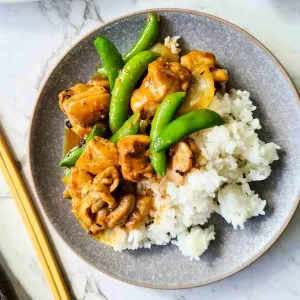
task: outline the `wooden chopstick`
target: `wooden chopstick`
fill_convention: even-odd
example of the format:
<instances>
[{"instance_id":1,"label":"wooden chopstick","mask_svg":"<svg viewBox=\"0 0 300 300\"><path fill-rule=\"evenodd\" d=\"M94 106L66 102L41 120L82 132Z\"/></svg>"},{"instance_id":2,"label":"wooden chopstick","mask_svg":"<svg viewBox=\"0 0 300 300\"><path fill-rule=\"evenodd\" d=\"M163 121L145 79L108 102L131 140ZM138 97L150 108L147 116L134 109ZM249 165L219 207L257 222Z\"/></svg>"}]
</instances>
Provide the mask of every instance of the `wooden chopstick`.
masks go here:
<instances>
[{"instance_id":1,"label":"wooden chopstick","mask_svg":"<svg viewBox=\"0 0 300 300\"><path fill-rule=\"evenodd\" d=\"M47 235L42 225L39 217L35 209L26 187L18 170L16 167L13 157L4 138L0 132L0 166L2 170L18 208L24 223L35 248L36 252L41 264L43 270L46 276L49 285L55 298L64 300L71 299L70 295L49 242L47 238Z\"/></svg>"}]
</instances>

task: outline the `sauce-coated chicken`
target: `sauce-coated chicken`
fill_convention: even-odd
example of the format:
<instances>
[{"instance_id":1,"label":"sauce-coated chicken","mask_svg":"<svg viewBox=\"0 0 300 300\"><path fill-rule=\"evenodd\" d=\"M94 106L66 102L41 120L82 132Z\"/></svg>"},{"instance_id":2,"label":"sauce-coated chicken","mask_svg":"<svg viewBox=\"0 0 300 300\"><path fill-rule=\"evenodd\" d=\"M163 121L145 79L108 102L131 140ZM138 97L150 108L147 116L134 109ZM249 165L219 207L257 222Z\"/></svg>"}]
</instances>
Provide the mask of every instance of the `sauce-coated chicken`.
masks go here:
<instances>
[{"instance_id":1,"label":"sauce-coated chicken","mask_svg":"<svg viewBox=\"0 0 300 300\"><path fill-rule=\"evenodd\" d=\"M61 92L58 97L60 106L62 111L69 117L66 110L65 111L65 106L71 104L67 100L71 98L75 101L76 98L86 95L85 91L86 92L92 88L93 86L97 86L102 87L109 91L109 84L107 79L95 77L88 82L88 84L79 83L68 89ZM82 123L78 123L76 118L71 117L69 121L71 125L69 128L77 134L81 138L83 138L92 130L93 126L92 124L82 125ZM99 93L98 89L94 89L87 93L92 93L95 95ZM86 110L84 113L90 115L86 118L91 118L91 112ZM105 92L105 99L105 103L107 100L107 92ZM104 90L101 88L101 93L104 93ZM91 99L87 100L91 102ZM74 114L73 110L71 114ZM103 118L103 115L100 116Z\"/></svg>"},{"instance_id":2,"label":"sauce-coated chicken","mask_svg":"<svg viewBox=\"0 0 300 300\"><path fill-rule=\"evenodd\" d=\"M114 166L110 166L97 175L94 179L94 182L98 182L108 186L110 190L110 192L113 192L117 187L120 181L119 173L116 167Z\"/></svg>"},{"instance_id":3,"label":"sauce-coated chicken","mask_svg":"<svg viewBox=\"0 0 300 300\"><path fill-rule=\"evenodd\" d=\"M179 185L184 185L184 177L185 173L189 171L195 164L195 159L199 153L199 151L195 143L192 139L188 137L184 140L179 142L173 146L170 150L170 159L169 164L167 170L167 177L175 183Z\"/></svg>"},{"instance_id":4,"label":"sauce-coated chicken","mask_svg":"<svg viewBox=\"0 0 300 300\"><path fill-rule=\"evenodd\" d=\"M195 50L181 57L181 64L192 73L202 64L205 64L209 68L215 82L229 81L229 76L227 72L224 70L215 67L216 65L216 60L215 55L209 52L204 52Z\"/></svg>"},{"instance_id":5,"label":"sauce-coated chicken","mask_svg":"<svg viewBox=\"0 0 300 300\"><path fill-rule=\"evenodd\" d=\"M93 126L91 125L90 125L86 127L84 127L76 123L73 123L72 126L71 130L75 133L81 138L85 138L92 130Z\"/></svg>"},{"instance_id":6,"label":"sauce-coated chicken","mask_svg":"<svg viewBox=\"0 0 300 300\"><path fill-rule=\"evenodd\" d=\"M96 217L95 221L97 225L104 229L108 227L107 226L106 217L109 212L109 211L108 207L105 207L98 211L98 212L96 216Z\"/></svg>"},{"instance_id":7,"label":"sauce-coated chicken","mask_svg":"<svg viewBox=\"0 0 300 300\"><path fill-rule=\"evenodd\" d=\"M229 76L227 72L225 70L216 68L211 68L210 70L213 77L213 80L216 82L220 82L227 81L229 80Z\"/></svg>"},{"instance_id":8,"label":"sauce-coated chicken","mask_svg":"<svg viewBox=\"0 0 300 300\"><path fill-rule=\"evenodd\" d=\"M92 178L93 177L84 170L76 167L72 167L70 175L68 180L67 189L72 199L72 211L75 212L77 211L81 202L82 198L81 190Z\"/></svg>"},{"instance_id":9,"label":"sauce-coated chicken","mask_svg":"<svg viewBox=\"0 0 300 300\"><path fill-rule=\"evenodd\" d=\"M147 149L150 143L150 137L143 135L130 135L132 136L127 136L119 140L117 144L119 152L119 162L121 166L122 172L123 177L128 180L135 182L139 181L146 178L149 178L153 175L148 153Z\"/></svg>"},{"instance_id":10,"label":"sauce-coated chicken","mask_svg":"<svg viewBox=\"0 0 300 300\"><path fill-rule=\"evenodd\" d=\"M66 92L65 91L60 94L59 99L65 99L60 101L61 110L66 114L70 121L72 125L78 124L83 127L87 127L90 123L95 122L106 117L108 114L110 99L110 95L108 91L104 88L100 86L88 86L89 88L81 93L77 93L69 97L61 95Z\"/></svg>"},{"instance_id":11,"label":"sauce-coated chicken","mask_svg":"<svg viewBox=\"0 0 300 300\"><path fill-rule=\"evenodd\" d=\"M185 68L191 72L194 72L200 64L205 64L209 67L207 68L211 68L215 67L216 63L216 59L214 54L207 52L205 52L194 50L185 55L181 57L181 63Z\"/></svg>"},{"instance_id":12,"label":"sauce-coated chicken","mask_svg":"<svg viewBox=\"0 0 300 300\"><path fill-rule=\"evenodd\" d=\"M91 87L88 85L83 83L80 83L76 84L72 87L68 89L61 92L58 97L59 99L59 104L62 111L64 112L63 104L65 100L66 100L75 95L81 94L82 93L89 89Z\"/></svg>"},{"instance_id":13,"label":"sauce-coated chicken","mask_svg":"<svg viewBox=\"0 0 300 300\"><path fill-rule=\"evenodd\" d=\"M126 222L125 226L127 230L131 230L138 229L141 225L147 215L148 215L151 208L152 201L152 197L144 195L136 195L136 203L135 208L131 215L130 216L129 220Z\"/></svg>"},{"instance_id":14,"label":"sauce-coated chicken","mask_svg":"<svg viewBox=\"0 0 300 300\"><path fill-rule=\"evenodd\" d=\"M100 137L96 137L90 141L85 147L83 152L77 161L76 166L89 172L93 174L97 174L109 167L117 165L119 160L119 156L117 147L109 141Z\"/></svg>"},{"instance_id":15,"label":"sauce-coated chicken","mask_svg":"<svg viewBox=\"0 0 300 300\"><path fill-rule=\"evenodd\" d=\"M190 73L180 64L176 62L167 62L161 58L149 64L148 69L148 73L142 83L141 87L135 90L131 98L131 107L134 112L138 110L141 111L141 118L144 119L154 116L156 110L159 105L163 100L167 94L176 92L181 91L186 91L189 85Z\"/></svg>"},{"instance_id":16,"label":"sauce-coated chicken","mask_svg":"<svg viewBox=\"0 0 300 300\"><path fill-rule=\"evenodd\" d=\"M104 208L107 208L108 210L112 210L116 207L117 203L114 198L111 194L108 186L104 185L98 180L95 181L95 177L94 179L89 181L81 190L82 196L82 200L80 204L77 216L81 222L82 225L85 229L90 230L90 227L93 225L94 215Z\"/></svg>"},{"instance_id":17,"label":"sauce-coated chicken","mask_svg":"<svg viewBox=\"0 0 300 300\"><path fill-rule=\"evenodd\" d=\"M135 206L135 196L132 194L127 194L129 195L124 195L120 197L120 202L118 206L111 212L110 212L106 218L106 221L108 228L113 228L117 226L120 226L124 225L127 219L132 212Z\"/></svg>"}]
</instances>

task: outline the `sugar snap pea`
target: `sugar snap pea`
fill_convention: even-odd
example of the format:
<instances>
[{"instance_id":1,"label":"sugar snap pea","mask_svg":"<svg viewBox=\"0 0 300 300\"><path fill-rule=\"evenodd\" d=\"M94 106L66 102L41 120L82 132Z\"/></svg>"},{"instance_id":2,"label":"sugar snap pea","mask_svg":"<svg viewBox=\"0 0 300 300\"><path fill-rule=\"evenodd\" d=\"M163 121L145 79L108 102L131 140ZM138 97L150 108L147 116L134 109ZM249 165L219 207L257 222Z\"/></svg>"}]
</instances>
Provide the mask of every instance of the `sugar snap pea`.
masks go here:
<instances>
[{"instance_id":1,"label":"sugar snap pea","mask_svg":"<svg viewBox=\"0 0 300 300\"><path fill-rule=\"evenodd\" d=\"M110 41L105 38L100 36L94 41L94 45L98 53L101 58L108 77L109 78L110 88L112 90L116 79L118 75L119 70L124 66L124 62L121 55L117 49Z\"/></svg>"},{"instance_id":2,"label":"sugar snap pea","mask_svg":"<svg viewBox=\"0 0 300 300\"><path fill-rule=\"evenodd\" d=\"M160 132L156 138L153 143L153 147L155 151L159 152L167 149L171 146L179 141L185 136L199 130L221 125L225 123L224 122L220 115L213 111L206 109L199 109L183 115L170 123Z\"/></svg>"},{"instance_id":3,"label":"sugar snap pea","mask_svg":"<svg viewBox=\"0 0 300 300\"><path fill-rule=\"evenodd\" d=\"M151 51L144 51L137 54L128 61L120 72L115 82L115 84L111 94L110 110L109 115L109 124L112 132L115 133L124 123L127 119L129 106L130 97L137 82L142 75L147 69L148 64L155 60L155 59L159 57L159 54Z\"/></svg>"},{"instance_id":4,"label":"sugar snap pea","mask_svg":"<svg viewBox=\"0 0 300 300\"><path fill-rule=\"evenodd\" d=\"M156 40L159 33L159 23L160 19L158 15L154 13L150 13L148 16L147 21L143 29L135 43L129 51L122 56L125 63L126 62L130 60L130 59L138 53L145 50L148 50Z\"/></svg>"},{"instance_id":5,"label":"sugar snap pea","mask_svg":"<svg viewBox=\"0 0 300 300\"><path fill-rule=\"evenodd\" d=\"M61 161L60 160L59 166L64 167L70 167L74 166L76 162L82 153L84 149L84 148L89 141L96 136L106 137L107 128L96 123L92 130L86 138L84 147L79 147L77 146L72 149L65 155Z\"/></svg>"},{"instance_id":6,"label":"sugar snap pea","mask_svg":"<svg viewBox=\"0 0 300 300\"><path fill-rule=\"evenodd\" d=\"M183 101L186 94L185 92L178 92L171 94L167 95L163 101L159 106L156 111L155 115L152 121L150 135L151 142L150 145L150 157L152 166L156 173L164 176L166 173L167 164L167 160L165 151L156 152L153 148L153 142L164 127L170 123Z\"/></svg>"},{"instance_id":7,"label":"sugar snap pea","mask_svg":"<svg viewBox=\"0 0 300 300\"><path fill-rule=\"evenodd\" d=\"M158 15L154 13L150 13L148 16L147 21L140 35L130 50L122 56L123 61L126 63L131 58L138 53L149 49L155 41L156 40L159 33L159 23L160 19ZM97 72L101 74L102 76L107 77L108 77L106 66L104 64L104 67L97 68Z\"/></svg>"},{"instance_id":8,"label":"sugar snap pea","mask_svg":"<svg viewBox=\"0 0 300 300\"><path fill-rule=\"evenodd\" d=\"M111 142L115 144L122 138L129 135L134 135L138 133L140 125L140 111L138 111L134 113L123 125L110 139Z\"/></svg>"}]
</instances>

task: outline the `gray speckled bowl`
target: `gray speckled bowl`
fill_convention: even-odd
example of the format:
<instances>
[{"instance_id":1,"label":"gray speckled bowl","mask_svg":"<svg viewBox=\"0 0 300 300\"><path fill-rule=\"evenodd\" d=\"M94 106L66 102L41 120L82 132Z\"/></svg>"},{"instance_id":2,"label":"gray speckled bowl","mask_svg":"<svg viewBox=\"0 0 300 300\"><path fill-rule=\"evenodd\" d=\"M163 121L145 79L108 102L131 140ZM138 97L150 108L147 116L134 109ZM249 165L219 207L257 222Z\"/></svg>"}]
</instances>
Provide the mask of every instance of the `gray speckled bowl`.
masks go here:
<instances>
[{"instance_id":1,"label":"gray speckled bowl","mask_svg":"<svg viewBox=\"0 0 300 300\"><path fill-rule=\"evenodd\" d=\"M173 289L193 287L210 283L234 274L254 261L270 247L286 227L296 208L299 200L300 183L299 179L300 159L299 133L300 129L300 114L299 99L294 87L286 73L272 54L250 35L235 26L215 17L197 12L181 10L161 9L157 10L162 17L160 40L169 35L178 35L182 37L180 44L186 49L201 49L215 53L218 60L230 73L232 85L240 89L247 89L258 108L255 116L259 117L264 128L260 133L262 140L275 142L281 146L280 161L272 165L273 169L272 175L266 181L255 183L255 189L268 203L266 215L247 221L244 231L236 230L215 215L217 235L215 240L199 262L192 262L182 255L176 247L170 245L165 247L154 247L150 250L116 252L89 237L81 228L71 213L71 203L63 199L62 194L64 187L61 179L63 171L57 165L61 156L63 143L64 117L59 107L57 97L58 93L78 82L85 82L94 72L95 65L100 62L92 41L99 35L104 35L114 42L120 51L124 53L136 39L145 21L147 12L139 12L123 17L99 27L79 41L59 62L45 82L41 90L32 120L30 143L30 161L33 179L38 197L49 219L70 247L92 266L118 279L134 284L154 288Z\"/></svg>"}]
</instances>

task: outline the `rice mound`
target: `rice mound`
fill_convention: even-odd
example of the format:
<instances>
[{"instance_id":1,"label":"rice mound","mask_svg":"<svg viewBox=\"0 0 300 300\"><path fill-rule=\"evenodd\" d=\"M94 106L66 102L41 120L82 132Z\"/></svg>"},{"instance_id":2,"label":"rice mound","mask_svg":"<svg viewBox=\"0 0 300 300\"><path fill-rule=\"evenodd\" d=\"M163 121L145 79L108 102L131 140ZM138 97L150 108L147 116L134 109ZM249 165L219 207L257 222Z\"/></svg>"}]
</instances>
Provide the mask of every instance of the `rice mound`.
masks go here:
<instances>
[{"instance_id":1,"label":"rice mound","mask_svg":"<svg viewBox=\"0 0 300 300\"><path fill-rule=\"evenodd\" d=\"M226 124L197 132L191 135L200 150L201 154L198 159L199 169L194 168L186 174L184 186L179 186L165 178L159 183L149 180L138 183L138 194L151 194L154 199L154 208L150 213L149 219L139 229L128 232L122 229L117 229L115 238L112 245L117 251L142 247L150 248L151 244L164 245L171 243L179 247L180 251L191 260L199 260L199 256L208 249L210 241L215 239L214 225L208 226L205 225L214 212L219 214L236 229L243 229L245 223L249 218L264 214L266 201L261 199L249 186L249 182L267 179L271 172L270 165L274 160L278 160L277 150L279 146L273 143L265 143L259 139L256 131L262 129L259 120L253 118L253 112L256 108L251 101L249 92L231 89L229 93L217 93L208 108L217 111L223 118Z\"/></svg>"}]
</instances>

